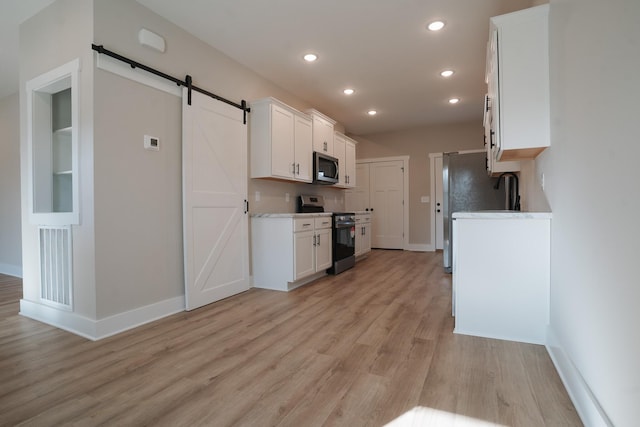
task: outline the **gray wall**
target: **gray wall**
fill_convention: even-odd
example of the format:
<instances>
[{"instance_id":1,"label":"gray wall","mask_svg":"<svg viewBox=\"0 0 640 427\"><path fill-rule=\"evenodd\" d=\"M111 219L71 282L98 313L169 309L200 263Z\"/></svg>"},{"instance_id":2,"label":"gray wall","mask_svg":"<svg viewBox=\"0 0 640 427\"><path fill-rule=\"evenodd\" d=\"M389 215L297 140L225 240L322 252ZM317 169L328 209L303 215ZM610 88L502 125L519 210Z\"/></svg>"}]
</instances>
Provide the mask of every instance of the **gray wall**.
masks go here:
<instances>
[{"instance_id":1,"label":"gray wall","mask_svg":"<svg viewBox=\"0 0 640 427\"><path fill-rule=\"evenodd\" d=\"M638 267L640 232L638 217L640 210L640 119L638 101L640 97L640 3L636 0L552 0L550 16L550 45L552 144L537 160L537 174L545 173L545 191L552 210L551 331L615 426L636 426L640 417L640 309L640 279Z\"/></svg>"},{"instance_id":2,"label":"gray wall","mask_svg":"<svg viewBox=\"0 0 640 427\"><path fill-rule=\"evenodd\" d=\"M94 135L96 276L97 288L97 319L175 297L183 294L182 210L181 181L181 99L96 68L95 73L95 131ZM300 110L313 107L305 103L145 8L133 0L95 0L94 5L94 42L171 75L182 77L190 73L196 85L236 102L272 96ZM251 180L249 184L250 211L255 212L295 212L295 196L301 193L326 194L328 205L339 206L344 203L343 192L314 186L262 180ZM151 30L165 37L167 48L164 54L139 45L137 35L141 27ZM161 152L144 151L142 147L144 133L161 139ZM260 201L255 200L255 192L260 192Z\"/></svg>"},{"instance_id":3,"label":"gray wall","mask_svg":"<svg viewBox=\"0 0 640 427\"><path fill-rule=\"evenodd\" d=\"M19 98L17 93L0 99L0 273L22 277L21 230L20 168L19 104Z\"/></svg>"},{"instance_id":4,"label":"gray wall","mask_svg":"<svg viewBox=\"0 0 640 427\"><path fill-rule=\"evenodd\" d=\"M481 120L476 121L411 129L395 132L368 135L364 137L353 136L358 142L356 155L357 159L387 157L410 155L409 168L410 172L409 181L409 244L428 244L433 242L430 233L430 215L433 210L430 203L424 203L420 201L422 196L430 196L431 174L428 154L432 153L483 148L483 129Z\"/></svg>"},{"instance_id":5,"label":"gray wall","mask_svg":"<svg viewBox=\"0 0 640 427\"><path fill-rule=\"evenodd\" d=\"M95 297L93 209L93 55L89 48L93 33L93 3L83 0L58 0L20 25L19 57L20 61L20 87L24 88L27 81L75 59L80 58L79 89L79 172L80 194L80 224L73 227L74 312L91 319L95 318ZM20 96L22 205L23 275L23 299L35 302L39 301L38 232L37 226L29 222L26 184L28 171L26 105L25 90L20 90Z\"/></svg>"}]
</instances>

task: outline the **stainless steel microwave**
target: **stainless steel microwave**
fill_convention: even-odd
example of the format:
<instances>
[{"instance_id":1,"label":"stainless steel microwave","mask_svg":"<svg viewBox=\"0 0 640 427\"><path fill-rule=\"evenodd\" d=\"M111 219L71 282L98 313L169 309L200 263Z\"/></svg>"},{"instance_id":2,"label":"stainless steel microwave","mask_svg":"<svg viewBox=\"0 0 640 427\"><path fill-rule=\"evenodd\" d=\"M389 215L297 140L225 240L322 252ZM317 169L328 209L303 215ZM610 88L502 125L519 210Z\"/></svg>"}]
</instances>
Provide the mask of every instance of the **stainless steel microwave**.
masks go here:
<instances>
[{"instance_id":1,"label":"stainless steel microwave","mask_svg":"<svg viewBox=\"0 0 640 427\"><path fill-rule=\"evenodd\" d=\"M338 183L339 177L339 168L338 159L328 155L318 152L314 152L313 159L313 184L324 184L329 185Z\"/></svg>"}]
</instances>

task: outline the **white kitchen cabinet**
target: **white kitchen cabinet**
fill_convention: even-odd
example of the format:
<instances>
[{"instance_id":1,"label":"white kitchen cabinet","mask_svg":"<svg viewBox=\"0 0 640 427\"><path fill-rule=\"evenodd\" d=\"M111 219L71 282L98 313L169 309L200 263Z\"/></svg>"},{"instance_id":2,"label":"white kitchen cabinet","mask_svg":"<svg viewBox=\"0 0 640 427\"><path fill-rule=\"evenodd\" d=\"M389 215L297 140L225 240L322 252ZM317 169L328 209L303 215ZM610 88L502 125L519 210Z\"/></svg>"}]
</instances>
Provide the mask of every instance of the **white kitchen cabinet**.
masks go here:
<instances>
[{"instance_id":1,"label":"white kitchen cabinet","mask_svg":"<svg viewBox=\"0 0 640 427\"><path fill-rule=\"evenodd\" d=\"M312 183L312 122L310 117L273 98L266 98L251 103L250 129L251 178L273 178Z\"/></svg>"},{"instance_id":2,"label":"white kitchen cabinet","mask_svg":"<svg viewBox=\"0 0 640 427\"><path fill-rule=\"evenodd\" d=\"M549 77L548 28L548 4L491 18L487 60L487 73L489 117L485 116L485 124L488 128L487 142L491 154L489 167L512 171L512 165L496 164L495 162L513 161L534 158L550 145Z\"/></svg>"},{"instance_id":3,"label":"white kitchen cabinet","mask_svg":"<svg viewBox=\"0 0 640 427\"><path fill-rule=\"evenodd\" d=\"M474 212L453 213L453 313L455 317L454 333L538 344L544 344L549 319L550 267L550 213Z\"/></svg>"},{"instance_id":4,"label":"white kitchen cabinet","mask_svg":"<svg viewBox=\"0 0 640 427\"><path fill-rule=\"evenodd\" d=\"M310 109L305 112L312 118L313 126L313 151L319 152L333 156L334 154L334 129L335 121L314 109Z\"/></svg>"},{"instance_id":5,"label":"white kitchen cabinet","mask_svg":"<svg viewBox=\"0 0 640 427\"><path fill-rule=\"evenodd\" d=\"M296 166L296 170L294 176L296 181L301 181L309 183L313 181L313 167L312 126L312 122L310 118L302 113L297 113L294 119L294 162Z\"/></svg>"},{"instance_id":6,"label":"white kitchen cabinet","mask_svg":"<svg viewBox=\"0 0 640 427\"><path fill-rule=\"evenodd\" d=\"M358 258L369 253L371 250L371 219L372 213L368 212L356 212L355 219L356 217L355 252L355 256Z\"/></svg>"},{"instance_id":7,"label":"white kitchen cabinet","mask_svg":"<svg viewBox=\"0 0 640 427\"><path fill-rule=\"evenodd\" d=\"M371 208L370 197L370 163L360 163L356 165L357 186L346 190L345 193L345 207L346 211L367 211Z\"/></svg>"},{"instance_id":8,"label":"white kitchen cabinet","mask_svg":"<svg viewBox=\"0 0 640 427\"><path fill-rule=\"evenodd\" d=\"M337 158L339 162L339 182L335 185L342 188L354 188L356 185L356 158L355 154L356 146L356 142L340 132L334 132L334 151L333 156Z\"/></svg>"},{"instance_id":9,"label":"white kitchen cabinet","mask_svg":"<svg viewBox=\"0 0 640 427\"><path fill-rule=\"evenodd\" d=\"M288 291L323 276L332 263L332 243L331 214L254 214L251 219L252 241L253 278L255 287L285 291Z\"/></svg>"},{"instance_id":10,"label":"white kitchen cabinet","mask_svg":"<svg viewBox=\"0 0 640 427\"><path fill-rule=\"evenodd\" d=\"M322 272L331 267L332 265L332 239L331 218L325 218L316 218L316 226L315 230L316 238L314 250L315 252L315 266L316 272ZM329 224L319 225L318 221Z\"/></svg>"}]
</instances>

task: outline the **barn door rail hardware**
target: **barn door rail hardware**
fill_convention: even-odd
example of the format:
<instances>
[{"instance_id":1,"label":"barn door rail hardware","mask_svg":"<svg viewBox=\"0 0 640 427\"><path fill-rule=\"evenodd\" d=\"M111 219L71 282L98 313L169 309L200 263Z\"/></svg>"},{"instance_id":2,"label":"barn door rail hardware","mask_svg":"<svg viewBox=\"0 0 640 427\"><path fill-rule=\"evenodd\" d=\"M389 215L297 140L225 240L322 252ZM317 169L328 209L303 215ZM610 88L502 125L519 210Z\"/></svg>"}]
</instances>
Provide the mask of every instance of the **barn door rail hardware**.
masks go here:
<instances>
[{"instance_id":1,"label":"barn door rail hardware","mask_svg":"<svg viewBox=\"0 0 640 427\"><path fill-rule=\"evenodd\" d=\"M129 64L133 68L139 68L150 73L168 80L180 86L188 87L188 105L191 105L191 94L192 90L200 93L237 108L243 110L244 114L243 123L247 124L247 115L250 111L246 101L242 100L240 104L229 100L206 90L193 85L191 76L187 75L184 80L172 76L111 51L105 48L101 45L92 44L92 49L97 52L108 56Z\"/></svg>"}]
</instances>

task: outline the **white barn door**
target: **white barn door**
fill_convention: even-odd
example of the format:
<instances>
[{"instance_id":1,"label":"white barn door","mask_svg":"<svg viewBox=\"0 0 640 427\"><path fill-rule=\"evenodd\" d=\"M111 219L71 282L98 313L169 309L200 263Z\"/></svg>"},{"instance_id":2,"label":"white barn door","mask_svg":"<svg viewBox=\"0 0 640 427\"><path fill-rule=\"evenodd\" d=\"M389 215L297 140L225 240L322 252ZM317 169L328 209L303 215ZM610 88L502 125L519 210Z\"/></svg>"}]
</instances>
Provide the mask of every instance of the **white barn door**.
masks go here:
<instances>
[{"instance_id":1,"label":"white barn door","mask_svg":"<svg viewBox=\"0 0 640 427\"><path fill-rule=\"evenodd\" d=\"M247 187L247 125L243 124L243 111L192 90L191 105L187 105L187 88L183 89L183 206L185 289L186 310L191 310L249 289L248 244L248 215L246 211Z\"/></svg>"}]
</instances>

